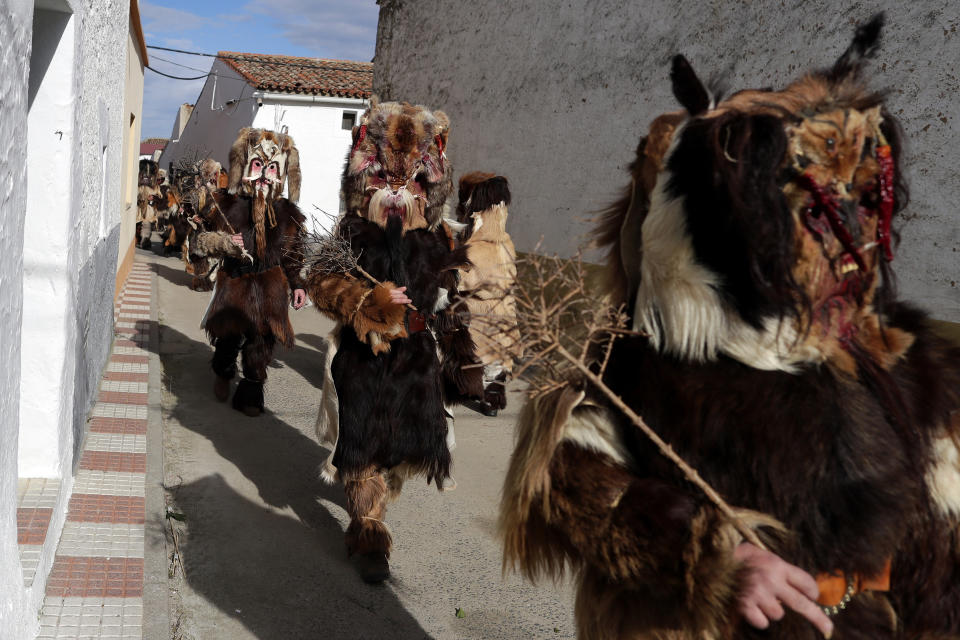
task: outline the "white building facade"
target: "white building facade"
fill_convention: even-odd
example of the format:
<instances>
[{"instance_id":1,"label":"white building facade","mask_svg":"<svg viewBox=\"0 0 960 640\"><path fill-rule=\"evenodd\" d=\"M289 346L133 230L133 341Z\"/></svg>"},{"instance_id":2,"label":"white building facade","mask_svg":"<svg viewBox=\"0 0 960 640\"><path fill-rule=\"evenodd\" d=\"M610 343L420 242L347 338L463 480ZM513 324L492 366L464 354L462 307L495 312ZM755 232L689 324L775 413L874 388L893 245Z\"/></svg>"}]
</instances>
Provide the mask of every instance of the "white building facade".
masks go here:
<instances>
[{"instance_id":1,"label":"white building facade","mask_svg":"<svg viewBox=\"0 0 960 640\"><path fill-rule=\"evenodd\" d=\"M326 214L335 215L340 211L340 178L352 138L350 133L368 104L372 67L370 63L220 52L221 58L216 59L191 115L179 138L170 141L159 160L160 166L169 171L182 160L189 161L209 156L219 161L226 170L229 165L229 150L242 127L253 127L287 132L293 139L299 151L303 179L299 205L309 221L315 220L320 227L327 228L329 224ZM287 75L294 72L307 83L290 83Z\"/></svg>"},{"instance_id":2,"label":"white building facade","mask_svg":"<svg viewBox=\"0 0 960 640\"><path fill-rule=\"evenodd\" d=\"M0 38L4 43L0 76L0 224L0 470L0 639L32 638L38 630L38 616L65 515L89 411L97 395L97 385L112 342L114 286L132 260L137 148L146 56L136 0L6 0L0 13ZM52 488L47 503L49 522L44 539L26 552L18 540L18 503L29 478Z\"/></svg>"}]
</instances>

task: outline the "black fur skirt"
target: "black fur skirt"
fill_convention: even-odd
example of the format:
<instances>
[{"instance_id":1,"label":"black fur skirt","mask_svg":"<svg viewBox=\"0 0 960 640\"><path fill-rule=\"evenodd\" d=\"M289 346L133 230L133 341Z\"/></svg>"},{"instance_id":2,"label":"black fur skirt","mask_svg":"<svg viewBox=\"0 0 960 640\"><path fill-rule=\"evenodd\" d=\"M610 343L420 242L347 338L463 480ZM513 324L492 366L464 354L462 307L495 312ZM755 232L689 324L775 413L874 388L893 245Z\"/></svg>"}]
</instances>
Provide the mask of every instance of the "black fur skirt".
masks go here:
<instances>
[{"instance_id":1,"label":"black fur skirt","mask_svg":"<svg viewBox=\"0 0 960 640\"><path fill-rule=\"evenodd\" d=\"M337 352L332 362L332 374L339 401L339 438L333 463L343 474L357 473L372 466L383 471L401 464L411 465L412 470L426 474L428 481L440 481L449 476L450 454L446 440L448 428L442 393L441 369L436 342L430 331L422 331L405 338L393 340L389 352L374 356L369 345L360 342L351 327L344 327Z\"/></svg>"}]
</instances>

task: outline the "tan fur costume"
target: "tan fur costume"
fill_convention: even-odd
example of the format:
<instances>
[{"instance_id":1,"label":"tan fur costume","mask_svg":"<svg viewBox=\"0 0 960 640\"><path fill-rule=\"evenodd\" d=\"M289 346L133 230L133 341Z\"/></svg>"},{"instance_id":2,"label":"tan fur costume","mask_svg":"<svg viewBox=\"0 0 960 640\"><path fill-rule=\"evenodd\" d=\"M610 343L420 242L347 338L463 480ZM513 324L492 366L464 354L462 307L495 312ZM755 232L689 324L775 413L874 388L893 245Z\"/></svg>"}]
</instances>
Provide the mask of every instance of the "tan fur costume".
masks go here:
<instances>
[{"instance_id":1,"label":"tan fur costume","mask_svg":"<svg viewBox=\"0 0 960 640\"><path fill-rule=\"evenodd\" d=\"M459 239L466 250L470 265L460 271L460 284L471 319L470 334L477 347L477 354L484 366L485 404L478 409L491 415L506 406L505 384L511 373L514 359L518 356L520 338L517 328L515 300L511 291L516 281L516 250L506 229L507 207L511 199L507 178L492 173L472 172L463 176L459 183L459 199L456 224L450 223L459 229Z\"/></svg>"}]
</instances>

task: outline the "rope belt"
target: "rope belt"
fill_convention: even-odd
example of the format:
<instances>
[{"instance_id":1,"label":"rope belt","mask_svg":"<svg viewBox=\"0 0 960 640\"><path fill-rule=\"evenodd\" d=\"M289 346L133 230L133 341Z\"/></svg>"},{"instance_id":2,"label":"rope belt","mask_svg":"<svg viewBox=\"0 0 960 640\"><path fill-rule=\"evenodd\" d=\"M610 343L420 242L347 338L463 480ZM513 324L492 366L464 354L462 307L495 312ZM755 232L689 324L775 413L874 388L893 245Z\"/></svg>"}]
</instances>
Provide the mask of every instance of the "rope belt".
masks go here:
<instances>
[{"instance_id":1,"label":"rope belt","mask_svg":"<svg viewBox=\"0 0 960 640\"><path fill-rule=\"evenodd\" d=\"M887 559L883 570L878 575L869 577L858 574L848 576L840 572L821 573L816 578L820 594L817 601L826 615L833 616L844 610L855 595L867 591L876 591L885 592L890 590L891 559Z\"/></svg>"}]
</instances>

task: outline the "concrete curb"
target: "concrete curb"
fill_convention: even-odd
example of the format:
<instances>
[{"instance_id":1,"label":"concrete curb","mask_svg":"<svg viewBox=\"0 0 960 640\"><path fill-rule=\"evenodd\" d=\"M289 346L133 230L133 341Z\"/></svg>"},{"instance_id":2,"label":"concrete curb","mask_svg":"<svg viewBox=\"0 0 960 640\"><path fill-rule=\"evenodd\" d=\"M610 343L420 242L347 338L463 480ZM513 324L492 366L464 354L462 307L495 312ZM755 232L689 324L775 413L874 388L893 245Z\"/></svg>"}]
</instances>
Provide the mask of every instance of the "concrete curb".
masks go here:
<instances>
[{"instance_id":1,"label":"concrete curb","mask_svg":"<svg viewBox=\"0 0 960 640\"><path fill-rule=\"evenodd\" d=\"M145 493L143 613L143 640L170 640L170 626L167 570L168 564L167 539L165 529L164 455L162 411L162 372L159 350L159 312L158 279L155 266L151 260L151 268L154 272L151 291L150 331L149 348L147 447Z\"/></svg>"}]
</instances>

